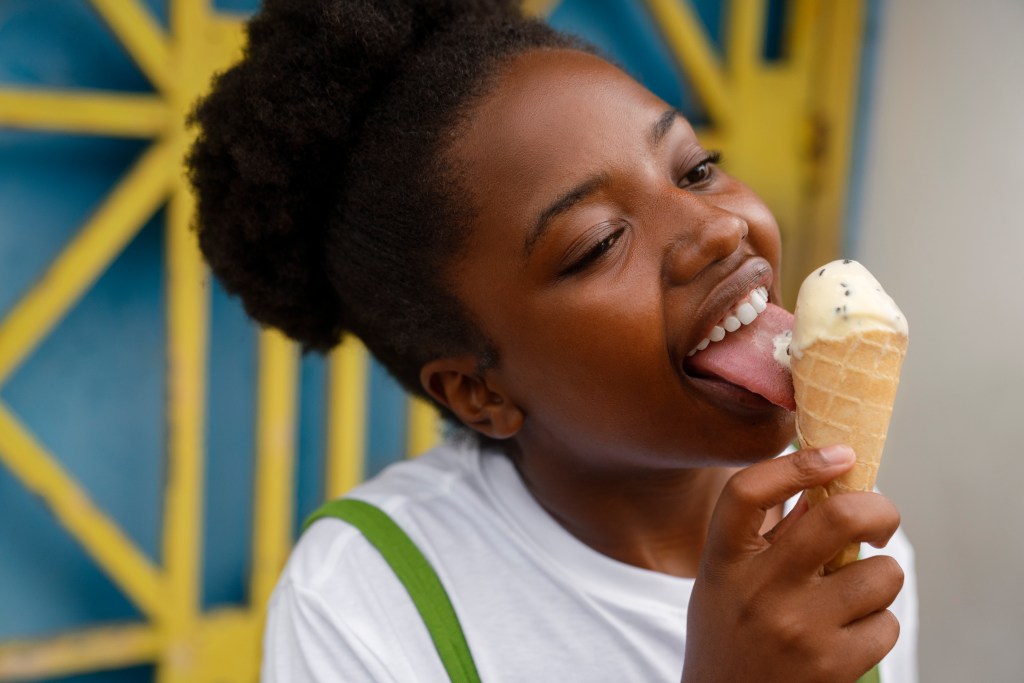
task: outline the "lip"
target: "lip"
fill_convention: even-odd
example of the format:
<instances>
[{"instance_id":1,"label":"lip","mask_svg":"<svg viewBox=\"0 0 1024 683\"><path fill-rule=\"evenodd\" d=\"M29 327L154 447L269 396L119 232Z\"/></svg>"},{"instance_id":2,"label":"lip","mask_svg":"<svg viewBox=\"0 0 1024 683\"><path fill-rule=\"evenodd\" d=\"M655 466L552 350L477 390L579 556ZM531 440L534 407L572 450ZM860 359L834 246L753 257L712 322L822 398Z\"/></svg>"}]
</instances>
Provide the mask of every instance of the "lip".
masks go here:
<instances>
[{"instance_id":1,"label":"lip","mask_svg":"<svg viewBox=\"0 0 1024 683\"><path fill-rule=\"evenodd\" d=\"M676 349L678 359L685 359L686 353L702 340L709 336L712 328L734 307L736 303L756 287L763 286L768 290L770 300L774 273L768 261L760 257L754 256L747 258L727 276L712 288L702 302L697 306L692 315L697 322L693 327L692 335L685 340L682 346Z\"/></svg>"}]
</instances>

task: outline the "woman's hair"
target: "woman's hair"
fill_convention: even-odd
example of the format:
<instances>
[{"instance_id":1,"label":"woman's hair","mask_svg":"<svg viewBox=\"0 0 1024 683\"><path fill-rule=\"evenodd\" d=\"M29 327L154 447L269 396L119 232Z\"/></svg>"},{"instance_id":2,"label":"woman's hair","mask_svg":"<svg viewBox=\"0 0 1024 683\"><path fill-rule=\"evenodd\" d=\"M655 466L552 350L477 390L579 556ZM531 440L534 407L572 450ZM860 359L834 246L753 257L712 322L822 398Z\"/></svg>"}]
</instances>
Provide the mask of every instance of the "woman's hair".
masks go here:
<instances>
[{"instance_id":1,"label":"woman's hair","mask_svg":"<svg viewBox=\"0 0 1024 683\"><path fill-rule=\"evenodd\" d=\"M445 275L464 246L472 213L466 181L447 152L469 110L492 86L499 67L516 55L537 48L591 49L535 20L523 18L510 0L268 0L250 23L244 60L217 78L212 93L198 104L190 120L200 132L186 162L198 199L198 239L204 255L227 290L240 297L248 314L261 323L279 328L308 349L329 350L347 331L356 334L406 389L425 397L419 378L420 368L431 359L468 353L477 354L483 367L496 361L494 350L454 295Z\"/></svg>"}]
</instances>

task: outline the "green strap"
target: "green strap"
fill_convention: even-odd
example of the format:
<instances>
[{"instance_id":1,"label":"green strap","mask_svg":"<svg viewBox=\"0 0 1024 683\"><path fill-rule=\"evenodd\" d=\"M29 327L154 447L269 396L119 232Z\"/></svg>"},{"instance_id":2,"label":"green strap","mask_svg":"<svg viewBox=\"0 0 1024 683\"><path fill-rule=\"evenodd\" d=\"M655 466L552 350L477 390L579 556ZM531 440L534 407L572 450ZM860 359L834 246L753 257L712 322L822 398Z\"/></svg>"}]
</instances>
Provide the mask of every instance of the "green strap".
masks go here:
<instances>
[{"instance_id":1,"label":"green strap","mask_svg":"<svg viewBox=\"0 0 1024 683\"><path fill-rule=\"evenodd\" d=\"M430 564L401 528L385 513L373 505L354 499L341 499L327 502L304 522L303 531L316 521L325 517L339 518L357 528L380 553L409 593L427 628L452 683L480 683L480 679L456 614L444 588ZM857 683L881 683L877 665L859 679Z\"/></svg>"},{"instance_id":2,"label":"green strap","mask_svg":"<svg viewBox=\"0 0 1024 683\"><path fill-rule=\"evenodd\" d=\"M481 683L466 640L450 600L440 580L429 563L405 532L385 513L373 505L354 499L341 499L327 502L306 520L303 531L315 521L324 517L338 518L356 527L379 552L392 569L411 597L425 624L452 683Z\"/></svg>"},{"instance_id":3,"label":"green strap","mask_svg":"<svg viewBox=\"0 0 1024 683\"><path fill-rule=\"evenodd\" d=\"M879 683L881 682L878 664L858 679L857 683ZM863 559L863 555L859 553L858 559Z\"/></svg>"},{"instance_id":4,"label":"green strap","mask_svg":"<svg viewBox=\"0 0 1024 683\"><path fill-rule=\"evenodd\" d=\"M859 679L858 679L857 683L880 683L880 676L878 666L876 665Z\"/></svg>"}]
</instances>

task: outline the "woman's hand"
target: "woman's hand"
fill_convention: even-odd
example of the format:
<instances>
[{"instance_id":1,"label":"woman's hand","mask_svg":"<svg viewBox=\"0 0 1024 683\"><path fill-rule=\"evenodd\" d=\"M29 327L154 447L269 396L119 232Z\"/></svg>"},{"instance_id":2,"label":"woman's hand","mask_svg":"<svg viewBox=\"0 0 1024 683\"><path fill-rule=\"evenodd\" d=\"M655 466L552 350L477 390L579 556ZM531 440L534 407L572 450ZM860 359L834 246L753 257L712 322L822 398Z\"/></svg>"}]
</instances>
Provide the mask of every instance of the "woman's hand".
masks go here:
<instances>
[{"instance_id":1,"label":"woman's hand","mask_svg":"<svg viewBox=\"0 0 1024 683\"><path fill-rule=\"evenodd\" d=\"M867 542L881 548L899 527L899 514L889 500L875 493L852 493L832 497L811 509L801 504L766 536L759 533L767 511L807 488L825 483L850 468L854 455L848 447L801 451L745 468L731 478L717 504L689 608L683 683L805 682L851 683L882 659L896 643L900 625L888 608L903 585L903 572L895 560L885 556L858 561L826 576L822 566L850 542Z\"/></svg>"}]
</instances>

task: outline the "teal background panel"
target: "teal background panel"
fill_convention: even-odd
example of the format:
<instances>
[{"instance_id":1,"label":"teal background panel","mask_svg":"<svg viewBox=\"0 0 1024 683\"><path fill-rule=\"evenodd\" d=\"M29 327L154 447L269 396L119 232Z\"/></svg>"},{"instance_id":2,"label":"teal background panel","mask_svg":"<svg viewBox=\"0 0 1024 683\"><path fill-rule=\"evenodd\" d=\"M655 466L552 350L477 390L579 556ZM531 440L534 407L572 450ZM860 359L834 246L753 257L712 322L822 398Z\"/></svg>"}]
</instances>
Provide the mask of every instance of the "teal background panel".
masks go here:
<instances>
[{"instance_id":1,"label":"teal background panel","mask_svg":"<svg viewBox=\"0 0 1024 683\"><path fill-rule=\"evenodd\" d=\"M643 3L633 0L564 0L555 6L549 17L549 23L556 28L578 36L601 49L617 64L669 104L679 108L693 124L699 125L708 121L703 106L693 94L685 76L677 66L656 24ZM698 14L708 31L714 46L720 48L721 44L722 9L720 1L700 0L694 4Z\"/></svg>"},{"instance_id":2,"label":"teal background panel","mask_svg":"<svg viewBox=\"0 0 1024 683\"><path fill-rule=\"evenodd\" d=\"M257 327L246 315L236 299L229 296L216 280L211 280L211 292L206 423L205 428L206 460L203 520L203 557L204 563L202 601L205 608L246 602L249 559L252 552L252 525L254 498L255 414L257 403Z\"/></svg>"}]
</instances>

